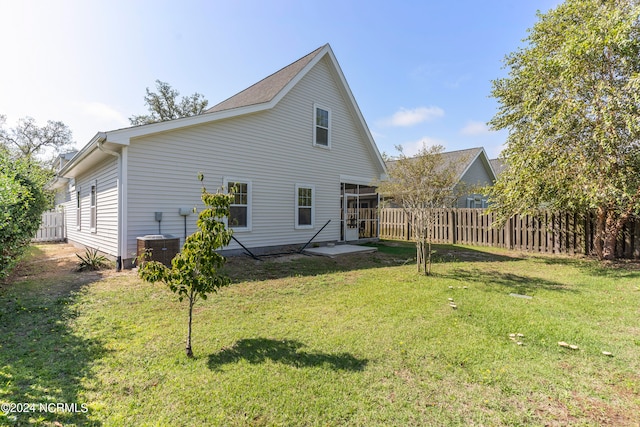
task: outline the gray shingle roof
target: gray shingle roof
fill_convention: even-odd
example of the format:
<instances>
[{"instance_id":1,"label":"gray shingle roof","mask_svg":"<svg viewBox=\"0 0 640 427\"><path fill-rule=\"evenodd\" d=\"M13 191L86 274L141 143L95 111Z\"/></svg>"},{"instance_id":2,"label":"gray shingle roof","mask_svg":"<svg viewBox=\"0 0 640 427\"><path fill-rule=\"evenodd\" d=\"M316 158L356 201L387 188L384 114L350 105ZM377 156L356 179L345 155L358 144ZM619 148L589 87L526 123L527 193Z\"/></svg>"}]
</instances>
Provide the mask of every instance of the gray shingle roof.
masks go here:
<instances>
[{"instance_id":1,"label":"gray shingle roof","mask_svg":"<svg viewBox=\"0 0 640 427\"><path fill-rule=\"evenodd\" d=\"M298 60L267 77L255 84L205 111L205 113L211 113L259 104L265 103L271 101L301 70L326 46L322 46Z\"/></svg>"},{"instance_id":2,"label":"gray shingle roof","mask_svg":"<svg viewBox=\"0 0 640 427\"><path fill-rule=\"evenodd\" d=\"M464 149L455 151L447 152L443 152L442 155L443 164L454 164L456 167L456 172L460 178L482 150L481 146L476 148Z\"/></svg>"},{"instance_id":3,"label":"gray shingle roof","mask_svg":"<svg viewBox=\"0 0 640 427\"><path fill-rule=\"evenodd\" d=\"M480 146L475 148L465 149L447 152L442 152L441 155L442 162L440 166L444 169L447 165L455 164L455 172L460 179L464 173L483 149ZM387 161L387 167L392 167L396 160Z\"/></svg>"},{"instance_id":4,"label":"gray shingle roof","mask_svg":"<svg viewBox=\"0 0 640 427\"><path fill-rule=\"evenodd\" d=\"M504 160L500 158L495 158L497 159L491 159L490 162L492 166L497 177L503 172L506 167Z\"/></svg>"}]
</instances>

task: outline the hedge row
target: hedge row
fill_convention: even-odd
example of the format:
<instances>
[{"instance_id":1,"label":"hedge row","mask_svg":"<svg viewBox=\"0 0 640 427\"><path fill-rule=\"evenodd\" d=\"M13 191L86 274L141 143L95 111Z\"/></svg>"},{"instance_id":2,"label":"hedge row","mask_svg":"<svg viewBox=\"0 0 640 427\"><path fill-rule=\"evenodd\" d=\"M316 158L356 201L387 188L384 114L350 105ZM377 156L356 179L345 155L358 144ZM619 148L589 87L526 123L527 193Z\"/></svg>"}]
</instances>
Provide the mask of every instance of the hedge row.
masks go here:
<instances>
[{"instance_id":1,"label":"hedge row","mask_svg":"<svg viewBox=\"0 0 640 427\"><path fill-rule=\"evenodd\" d=\"M42 214L47 208L49 204L47 195L43 189L46 174L39 164L23 159L11 159L9 155L0 150L0 279L5 278L13 268L39 228Z\"/></svg>"}]
</instances>

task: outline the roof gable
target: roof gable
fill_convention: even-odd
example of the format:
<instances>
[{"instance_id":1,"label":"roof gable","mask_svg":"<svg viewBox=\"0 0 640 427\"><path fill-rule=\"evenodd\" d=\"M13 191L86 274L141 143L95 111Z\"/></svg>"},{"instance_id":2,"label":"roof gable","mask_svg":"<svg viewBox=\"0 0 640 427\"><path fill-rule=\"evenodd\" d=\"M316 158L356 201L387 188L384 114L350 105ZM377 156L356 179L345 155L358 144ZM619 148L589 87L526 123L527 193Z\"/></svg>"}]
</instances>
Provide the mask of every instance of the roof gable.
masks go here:
<instances>
[{"instance_id":1,"label":"roof gable","mask_svg":"<svg viewBox=\"0 0 640 427\"><path fill-rule=\"evenodd\" d=\"M465 175L477 161L480 161L482 165L486 170L488 175L492 181L495 181L496 175L483 147L477 147L474 148L439 153L443 162L441 164L442 168L452 164L455 166L455 172L457 176L457 182L461 181ZM386 162L388 166L392 165L396 160Z\"/></svg>"},{"instance_id":2,"label":"roof gable","mask_svg":"<svg viewBox=\"0 0 640 427\"><path fill-rule=\"evenodd\" d=\"M205 113L210 113L270 102L305 68L318 54L322 50L329 45L326 45L317 49L305 56L255 84L222 102L205 111Z\"/></svg>"},{"instance_id":3,"label":"roof gable","mask_svg":"<svg viewBox=\"0 0 640 427\"><path fill-rule=\"evenodd\" d=\"M271 109L323 58L327 57L331 66L331 72L338 84L364 138L368 143L368 148L383 174L386 173L386 166L337 61L329 44L324 45L257 83L209 109L204 113L193 116L99 133L87 143L73 159L59 171L61 177L82 163L86 166L96 161L96 154L104 153L103 146L113 151L122 146L130 145L132 139L181 129Z\"/></svg>"}]
</instances>

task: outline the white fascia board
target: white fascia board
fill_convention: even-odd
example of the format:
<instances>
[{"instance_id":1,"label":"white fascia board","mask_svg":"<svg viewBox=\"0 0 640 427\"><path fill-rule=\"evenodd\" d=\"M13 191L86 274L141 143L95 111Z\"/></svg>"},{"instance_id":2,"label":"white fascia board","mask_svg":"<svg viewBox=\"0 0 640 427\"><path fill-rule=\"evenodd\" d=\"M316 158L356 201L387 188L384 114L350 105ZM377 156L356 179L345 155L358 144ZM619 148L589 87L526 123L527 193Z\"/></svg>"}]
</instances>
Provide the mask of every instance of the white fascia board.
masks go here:
<instances>
[{"instance_id":1,"label":"white fascia board","mask_svg":"<svg viewBox=\"0 0 640 427\"><path fill-rule=\"evenodd\" d=\"M327 52L333 64L338 77L342 84L343 90L350 102L353 110L360 123L362 129L373 153L375 158L378 162L384 174L388 173L387 172L386 166L372 136L355 98L349 86L338 62L332 50L329 45L326 46Z\"/></svg>"},{"instance_id":2,"label":"white fascia board","mask_svg":"<svg viewBox=\"0 0 640 427\"><path fill-rule=\"evenodd\" d=\"M326 54L331 52L330 46L327 43L317 55L308 63L291 79L269 103L271 106L270 108L276 105L292 88L298 84L298 83Z\"/></svg>"},{"instance_id":3,"label":"white fascia board","mask_svg":"<svg viewBox=\"0 0 640 427\"><path fill-rule=\"evenodd\" d=\"M497 179L497 175L493 167L489 158L486 153L486 152L483 147L482 150L483 154L484 152L484 158L486 165L490 171L492 176L492 182L495 182Z\"/></svg>"},{"instance_id":4,"label":"white fascia board","mask_svg":"<svg viewBox=\"0 0 640 427\"><path fill-rule=\"evenodd\" d=\"M125 146L130 144L131 139L180 129L225 119L257 112L269 109L273 107L276 103L272 102L259 104L211 113L205 113L198 115L166 121L107 132L107 141Z\"/></svg>"},{"instance_id":5,"label":"white fascia board","mask_svg":"<svg viewBox=\"0 0 640 427\"><path fill-rule=\"evenodd\" d=\"M473 158L468 161L466 166L465 168L459 176L458 178L458 182L460 182L464 176L466 174L473 164L482 153L485 150L481 149Z\"/></svg>"},{"instance_id":6,"label":"white fascia board","mask_svg":"<svg viewBox=\"0 0 640 427\"><path fill-rule=\"evenodd\" d=\"M350 102L352 111L354 112L360 123L361 130L363 131L365 138L370 144L370 148L382 171L382 175L387 173L386 166L372 136L356 101L352 93L338 62L329 44L326 44L320 52L289 82L285 86L269 103L266 103L264 109L272 108L320 61L327 55L330 59L334 69L335 74L340 81L342 90Z\"/></svg>"},{"instance_id":7,"label":"white fascia board","mask_svg":"<svg viewBox=\"0 0 640 427\"><path fill-rule=\"evenodd\" d=\"M54 191L64 187L65 185L69 183L70 179L61 176L57 176L52 179L52 180L45 184L45 189Z\"/></svg>"},{"instance_id":8,"label":"white fascia board","mask_svg":"<svg viewBox=\"0 0 640 427\"><path fill-rule=\"evenodd\" d=\"M343 183L354 184L363 185L367 186L374 185L373 179L369 178L354 176L340 174L340 182Z\"/></svg>"},{"instance_id":9,"label":"white fascia board","mask_svg":"<svg viewBox=\"0 0 640 427\"><path fill-rule=\"evenodd\" d=\"M87 144L72 157L72 159L59 170L57 175L61 177L65 176L68 172L76 166L81 160L85 158L97 149L98 143L105 140L106 134L102 132L98 132Z\"/></svg>"}]
</instances>

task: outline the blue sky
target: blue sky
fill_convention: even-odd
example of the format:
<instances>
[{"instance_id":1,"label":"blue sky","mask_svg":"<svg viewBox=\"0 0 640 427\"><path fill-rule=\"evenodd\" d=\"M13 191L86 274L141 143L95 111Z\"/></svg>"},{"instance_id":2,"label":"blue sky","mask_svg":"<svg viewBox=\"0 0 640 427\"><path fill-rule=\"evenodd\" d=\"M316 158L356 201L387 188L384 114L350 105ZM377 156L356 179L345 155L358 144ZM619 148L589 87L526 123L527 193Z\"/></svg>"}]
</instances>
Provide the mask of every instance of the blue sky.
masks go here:
<instances>
[{"instance_id":1,"label":"blue sky","mask_svg":"<svg viewBox=\"0 0 640 427\"><path fill-rule=\"evenodd\" d=\"M254 1L232 0L217 1L55 0L0 0L0 43L3 59L0 68L0 114L6 115L10 127L21 117L32 116L42 125L48 120L60 120L70 126L79 149L96 133L129 126L128 117L147 112L143 99L146 87L153 88L156 78L169 83L183 95L202 92L212 106L329 42L381 152L396 154L394 146L401 143L410 154L423 143L444 145L447 150L484 146L490 157L497 157L506 138L506 132L490 132L485 124L496 113L497 103L490 97L491 81L506 74L501 62L507 54L523 46L522 40L536 21L536 10L545 12L561 3L557 0L361 1Z\"/></svg>"}]
</instances>

